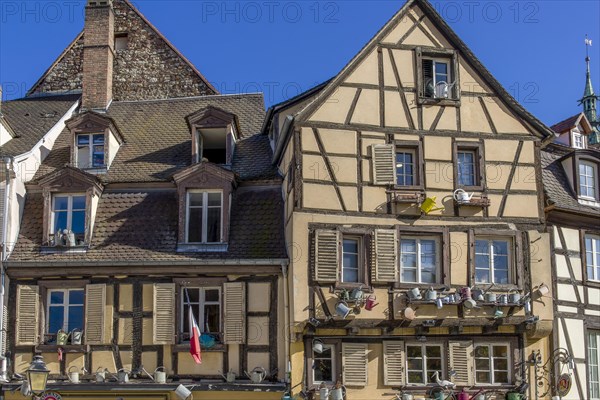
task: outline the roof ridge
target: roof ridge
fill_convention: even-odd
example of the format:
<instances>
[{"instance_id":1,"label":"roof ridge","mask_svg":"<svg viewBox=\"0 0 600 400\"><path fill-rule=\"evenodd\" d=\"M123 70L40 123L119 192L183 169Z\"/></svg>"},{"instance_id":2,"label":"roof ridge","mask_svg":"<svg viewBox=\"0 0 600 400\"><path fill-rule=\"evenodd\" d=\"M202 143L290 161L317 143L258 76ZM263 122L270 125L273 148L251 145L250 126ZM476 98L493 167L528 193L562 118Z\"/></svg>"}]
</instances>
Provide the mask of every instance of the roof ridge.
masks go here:
<instances>
[{"instance_id":1,"label":"roof ridge","mask_svg":"<svg viewBox=\"0 0 600 400\"><path fill-rule=\"evenodd\" d=\"M169 102L179 101L198 100L202 100L211 98L242 97L264 97L264 93L260 92L256 92L252 93L225 94L206 95L183 97L159 99L133 100L126 100L114 101L111 105L115 104L130 103L142 103Z\"/></svg>"}]
</instances>

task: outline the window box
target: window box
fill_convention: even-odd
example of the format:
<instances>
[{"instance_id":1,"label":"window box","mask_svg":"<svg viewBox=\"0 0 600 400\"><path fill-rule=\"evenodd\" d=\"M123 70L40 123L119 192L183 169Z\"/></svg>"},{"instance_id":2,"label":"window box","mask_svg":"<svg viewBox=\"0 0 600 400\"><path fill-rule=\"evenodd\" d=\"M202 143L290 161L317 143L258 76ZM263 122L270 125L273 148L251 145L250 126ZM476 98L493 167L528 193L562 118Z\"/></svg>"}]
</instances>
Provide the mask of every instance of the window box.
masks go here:
<instances>
[{"instance_id":1,"label":"window box","mask_svg":"<svg viewBox=\"0 0 600 400\"><path fill-rule=\"evenodd\" d=\"M425 193L423 192L406 193L406 192L394 190L386 192L392 195L392 202L399 204L415 204L420 206L423 201L425 197Z\"/></svg>"},{"instance_id":2,"label":"window box","mask_svg":"<svg viewBox=\"0 0 600 400\"><path fill-rule=\"evenodd\" d=\"M478 195L474 194L469 201L460 201L455 199L455 205L459 207L473 207L488 208L491 204L491 202L487 195L485 194Z\"/></svg>"}]
</instances>

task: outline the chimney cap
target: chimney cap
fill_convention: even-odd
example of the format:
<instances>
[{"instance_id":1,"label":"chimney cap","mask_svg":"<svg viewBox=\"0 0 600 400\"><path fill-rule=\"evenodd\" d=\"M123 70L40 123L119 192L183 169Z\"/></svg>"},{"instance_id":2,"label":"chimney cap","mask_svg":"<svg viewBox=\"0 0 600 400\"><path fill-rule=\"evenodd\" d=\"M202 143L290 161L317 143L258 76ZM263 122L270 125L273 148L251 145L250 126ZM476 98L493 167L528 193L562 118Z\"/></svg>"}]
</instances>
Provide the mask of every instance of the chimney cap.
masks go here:
<instances>
[{"instance_id":1,"label":"chimney cap","mask_svg":"<svg viewBox=\"0 0 600 400\"><path fill-rule=\"evenodd\" d=\"M87 6L92 7L99 7L112 6L113 2L113 0L88 0L87 2Z\"/></svg>"}]
</instances>

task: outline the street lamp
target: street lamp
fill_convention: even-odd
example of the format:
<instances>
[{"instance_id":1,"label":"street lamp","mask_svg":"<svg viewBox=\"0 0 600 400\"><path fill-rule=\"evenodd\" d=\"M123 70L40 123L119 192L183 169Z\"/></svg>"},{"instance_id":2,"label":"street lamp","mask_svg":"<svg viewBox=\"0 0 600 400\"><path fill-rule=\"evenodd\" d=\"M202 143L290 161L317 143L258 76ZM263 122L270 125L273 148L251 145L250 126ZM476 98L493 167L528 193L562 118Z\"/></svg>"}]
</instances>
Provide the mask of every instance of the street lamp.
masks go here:
<instances>
[{"instance_id":1,"label":"street lamp","mask_svg":"<svg viewBox=\"0 0 600 400\"><path fill-rule=\"evenodd\" d=\"M26 372L31 392L35 395L39 395L46 390L46 385L48 376L50 371L47 368L41 355L36 355L30 365Z\"/></svg>"}]
</instances>

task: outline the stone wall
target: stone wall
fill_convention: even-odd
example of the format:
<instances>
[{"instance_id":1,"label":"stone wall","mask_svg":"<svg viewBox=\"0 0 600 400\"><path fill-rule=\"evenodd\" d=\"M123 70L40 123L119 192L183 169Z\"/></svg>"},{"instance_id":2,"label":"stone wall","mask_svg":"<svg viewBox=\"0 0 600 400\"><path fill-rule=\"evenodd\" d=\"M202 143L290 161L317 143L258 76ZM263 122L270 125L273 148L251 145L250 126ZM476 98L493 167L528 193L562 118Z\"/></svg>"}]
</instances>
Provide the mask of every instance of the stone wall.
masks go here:
<instances>
[{"instance_id":1,"label":"stone wall","mask_svg":"<svg viewBox=\"0 0 600 400\"><path fill-rule=\"evenodd\" d=\"M159 33L144 21L132 7L122 0L116 0L114 4L115 12L115 34L128 33L128 48L116 51L114 64L113 97L114 101L135 100L147 100L216 94L201 78L162 38ZM31 94L81 90L83 65L82 61L84 40L82 36L37 85L31 90Z\"/></svg>"}]
</instances>

